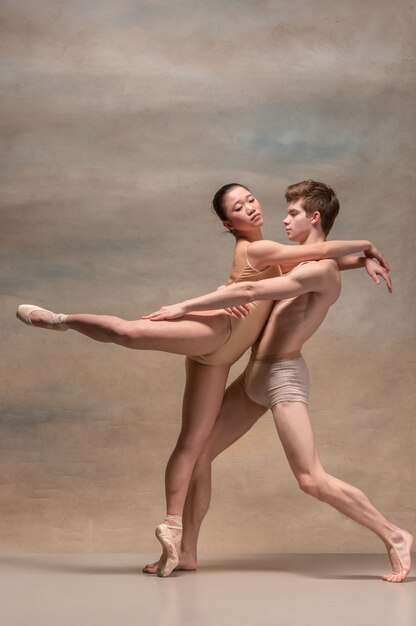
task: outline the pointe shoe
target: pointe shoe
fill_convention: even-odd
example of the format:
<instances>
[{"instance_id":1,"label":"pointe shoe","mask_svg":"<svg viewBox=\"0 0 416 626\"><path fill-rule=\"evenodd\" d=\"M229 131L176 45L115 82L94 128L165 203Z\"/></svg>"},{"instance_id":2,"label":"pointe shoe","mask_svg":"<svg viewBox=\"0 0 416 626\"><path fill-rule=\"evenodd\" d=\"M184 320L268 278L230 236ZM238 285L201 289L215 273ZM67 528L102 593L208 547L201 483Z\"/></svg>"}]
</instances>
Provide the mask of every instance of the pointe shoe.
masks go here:
<instances>
[{"instance_id":1,"label":"pointe shoe","mask_svg":"<svg viewBox=\"0 0 416 626\"><path fill-rule=\"evenodd\" d=\"M155 534L162 547L163 553L158 565L156 572L159 577L168 577L179 563L179 558L176 545L181 542L182 532L175 537L171 532L171 530L182 530L181 526L170 525L166 523L161 523L155 530Z\"/></svg>"},{"instance_id":2,"label":"pointe shoe","mask_svg":"<svg viewBox=\"0 0 416 626\"><path fill-rule=\"evenodd\" d=\"M64 331L68 329L66 322L67 319L67 315L61 314L57 314L37 306L28 304L23 304L18 307L16 314L16 317L26 325L55 330ZM36 311L43 311L50 314L51 318L47 321L40 320L36 320L36 324L33 323L30 317L31 313Z\"/></svg>"}]
</instances>

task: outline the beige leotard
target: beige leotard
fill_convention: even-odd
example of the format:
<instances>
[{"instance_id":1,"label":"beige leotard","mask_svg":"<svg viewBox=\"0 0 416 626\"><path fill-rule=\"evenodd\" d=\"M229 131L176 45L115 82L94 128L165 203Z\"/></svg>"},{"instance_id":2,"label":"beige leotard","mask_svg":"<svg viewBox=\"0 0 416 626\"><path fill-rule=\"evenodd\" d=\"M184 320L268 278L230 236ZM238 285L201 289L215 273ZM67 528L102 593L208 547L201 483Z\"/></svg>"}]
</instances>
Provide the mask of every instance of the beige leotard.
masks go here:
<instances>
[{"instance_id":1,"label":"beige leotard","mask_svg":"<svg viewBox=\"0 0 416 626\"><path fill-rule=\"evenodd\" d=\"M251 309L249 313L246 317L242 318L237 317L224 312L228 319L229 325L229 336L226 342L214 352L208 354L191 356L189 358L194 361L207 365L215 365L232 364L236 362L249 347L253 345L259 336L270 314L273 305L273 301L256 301L251 304ZM236 282L247 281L256 281L281 275L280 267L274 266L270 266L262 270L258 270L250 265L246 254L246 264L236 280Z\"/></svg>"}]
</instances>

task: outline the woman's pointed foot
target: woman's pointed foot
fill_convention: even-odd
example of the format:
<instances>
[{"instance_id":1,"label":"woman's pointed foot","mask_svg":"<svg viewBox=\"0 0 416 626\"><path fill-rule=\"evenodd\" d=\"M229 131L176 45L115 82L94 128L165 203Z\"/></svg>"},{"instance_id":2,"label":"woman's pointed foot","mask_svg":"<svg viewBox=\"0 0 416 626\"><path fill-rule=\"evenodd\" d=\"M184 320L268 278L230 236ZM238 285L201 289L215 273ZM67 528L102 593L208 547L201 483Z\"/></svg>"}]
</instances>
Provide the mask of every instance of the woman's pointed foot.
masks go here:
<instances>
[{"instance_id":1,"label":"woman's pointed foot","mask_svg":"<svg viewBox=\"0 0 416 626\"><path fill-rule=\"evenodd\" d=\"M179 515L168 514L163 523L158 526L155 530L155 534L162 547L162 555L156 570L156 574L160 577L168 577L174 569L178 566L182 535L182 517Z\"/></svg>"},{"instance_id":2,"label":"woman's pointed foot","mask_svg":"<svg viewBox=\"0 0 416 626\"><path fill-rule=\"evenodd\" d=\"M55 330L64 331L68 329L67 323L67 315L63 314L57 314L37 306L29 304L23 304L18 307L16 314L16 317L26 325Z\"/></svg>"},{"instance_id":3,"label":"woman's pointed foot","mask_svg":"<svg viewBox=\"0 0 416 626\"><path fill-rule=\"evenodd\" d=\"M182 528L176 528L163 523L158 526L155 531L155 534L162 547L162 556L158 564L157 570L156 572L159 577L165 577L169 576L179 563L179 557L176 545L181 543Z\"/></svg>"}]
</instances>

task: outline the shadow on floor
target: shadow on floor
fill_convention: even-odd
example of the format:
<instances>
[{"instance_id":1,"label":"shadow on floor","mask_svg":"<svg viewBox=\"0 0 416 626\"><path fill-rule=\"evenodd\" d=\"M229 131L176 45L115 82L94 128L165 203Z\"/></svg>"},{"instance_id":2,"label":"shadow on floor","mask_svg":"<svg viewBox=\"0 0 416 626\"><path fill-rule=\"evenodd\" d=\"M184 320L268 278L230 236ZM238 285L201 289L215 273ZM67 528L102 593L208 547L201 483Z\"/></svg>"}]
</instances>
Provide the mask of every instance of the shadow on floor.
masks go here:
<instances>
[{"instance_id":1,"label":"shadow on floor","mask_svg":"<svg viewBox=\"0 0 416 626\"><path fill-rule=\"evenodd\" d=\"M229 556L200 558L199 572L203 573L246 572L267 572L284 573L325 580L376 580L389 569L385 555L341 554L312 554L308 555L287 554L283 555L248 555L240 557ZM148 562L142 555L111 554L67 555L55 555L5 556L0 557L0 567L5 568L80 574L129 576L141 574L143 565ZM173 573L171 578L195 575L195 572L178 572ZM416 577L409 576L405 582L416 582ZM362 573L375 570L381 574Z\"/></svg>"}]
</instances>

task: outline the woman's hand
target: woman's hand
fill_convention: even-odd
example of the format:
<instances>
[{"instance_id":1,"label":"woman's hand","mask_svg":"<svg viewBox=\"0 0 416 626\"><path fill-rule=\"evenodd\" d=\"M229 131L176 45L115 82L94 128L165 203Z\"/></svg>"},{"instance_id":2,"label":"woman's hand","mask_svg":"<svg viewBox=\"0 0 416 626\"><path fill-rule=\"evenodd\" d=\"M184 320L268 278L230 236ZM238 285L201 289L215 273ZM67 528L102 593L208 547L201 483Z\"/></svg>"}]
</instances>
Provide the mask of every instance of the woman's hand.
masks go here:
<instances>
[{"instance_id":1,"label":"woman's hand","mask_svg":"<svg viewBox=\"0 0 416 626\"><path fill-rule=\"evenodd\" d=\"M227 313L236 317L243 318L247 317L250 312L251 308L251 304L245 304L237 306L227 307L224 309ZM226 288L229 285L221 285L216 289L219 290ZM235 284L235 281L234 281L229 284Z\"/></svg>"},{"instance_id":2,"label":"woman's hand","mask_svg":"<svg viewBox=\"0 0 416 626\"><path fill-rule=\"evenodd\" d=\"M365 263L365 267L367 272L374 282L378 285L380 284L380 276L385 280L386 285L389 292L392 293L392 284L390 276L389 271L382 266L371 258L366 258Z\"/></svg>"},{"instance_id":3,"label":"woman's hand","mask_svg":"<svg viewBox=\"0 0 416 626\"><path fill-rule=\"evenodd\" d=\"M242 304L242 305L224 308L227 313L236 317L243 318L247 317L249 314L251 309L251 305L249 304Z\"/></svg>"},{"instance_id":4,"label":"woman's hand","mask_svg":"<svg viewBox=\"0 0 416 626\"><path fill-rule=\"evenodd\" d=\"M150 314L142 316L142 319L148 319L152 321L158 321L174 319L185 315L187 311L183 302L178 304L170 305L161 307L159 310Z\"/></svg>"},{"instance_id":5,"label":"woman's hand","mask_svg":"<svg viewBox=\"0 0 416 626\"><path fill-rule=\"evenodd\" d=\"M379 262L380 266L384 268L385 270L389 271L390 269L388 264L382 253L371 243L370 247L366 250L364 252L365 256L371 259L375 259Z\"/></svg>"}]
</instances>

